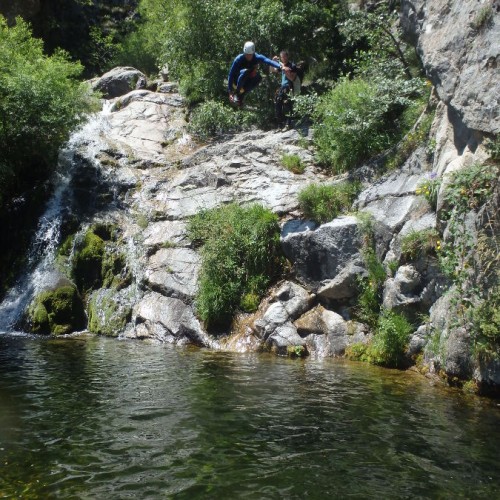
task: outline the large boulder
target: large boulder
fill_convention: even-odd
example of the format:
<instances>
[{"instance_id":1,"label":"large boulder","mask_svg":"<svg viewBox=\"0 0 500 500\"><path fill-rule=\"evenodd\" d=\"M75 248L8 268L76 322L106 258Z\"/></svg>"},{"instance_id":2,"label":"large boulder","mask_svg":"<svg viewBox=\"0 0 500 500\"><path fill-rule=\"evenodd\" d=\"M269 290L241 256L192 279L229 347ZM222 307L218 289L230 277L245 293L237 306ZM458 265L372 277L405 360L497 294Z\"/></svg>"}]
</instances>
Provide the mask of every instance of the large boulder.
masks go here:
<instances>
[{"instance_id":1,"label":"large boulder","mask_svg":"<svg viewBox=\"0 0 500 500\"><path fill-rule=\"evenodd\" d=\"M315 358L334 357L343 356L347 347L354 343L366 343L370 337L368 336L366 327L356 322L344 320L340 315L333 311L326 309L323 306L319 305L304 314L293 323L299 335L303 337L308 350Z\"/></svg>"},{"instance_id":2,"label":"large boulder","mask_svg":"<svg viewBox=\"0 0 500 500\"><path fill-rule=\"evenodd\" d=\"M83 330L86 325L86 319L83 302L75 285L64 277L60 276L51 283L49 282L47 287L36 295L28 308L27 319L29 331L34 333L60 335L68 334L77 331Z\"/></svg>"},{"instance_id":3,"label":"large boulder","mask_svg":"<svg viewBox=\"0 0 500 500\"><path fill-rule=\"evenodd\" d=\"M116 67L100 77L96 79L92 80L91 84L93 89L102 93L105 99L109 99L125 95L131 91L137 89L145 88L147 83L146 76L140 71L132 67Z\"/></svg>"},{"instance_id":4,"label":"large boulder","mask_svg":"<svg viewBox=\"0 0 500 500\"><path fill-rule=\"evenodd\" d=\"M195 316L191 307L177 298L167 297L155 292L148 292L134 307L132 315L135 325L134 332L128 334L139 338L151 338L161 342L181 344L192 343L201 346L212 347L212 341L204 331Z\"/></svg>"},{"instance_id":5,"label":"large boulder","mask_svg":"<svg viewBox=\"0 0 500 500\"><path fill-rule=\"evenodd\" d=\"M129 287L121 290L117 290L113 288L104 288L97 290L91 294L88 306L88 330L93 333L114 337L119 336L124 330L132 315L132 308L135 297L135 287Z\"/></svg>"},{"instance_id":6,"label":"large boulder","mask_svg":"<svg viewBox=\"0 0 500 500\"><path fill-rule=\"evenodd\" d=\"M348 264L354 260L359 258L362 245L362 237L358 227L359 223L357 218L353 216L341 216L331 222L324 224L314 231L303 231L289 234L282 238L282 246L285 254L292 262L296 276L301 282L315 292L327 281L336 277L344 268Z\"/></svg>"},{"instance_id":7,"label":"large boulder","mask_svg":"<svg viewBox=\"0 0 500 500\"><path fill-rule=\"evenodd\" d=\"M270 303L264 310L263 314L254 321L254 329L260 338L267 340L279 327L292 322L309 309L315 297L302 287L292 282L286 282L270 297Z\"/></svg>"}]
</instances>

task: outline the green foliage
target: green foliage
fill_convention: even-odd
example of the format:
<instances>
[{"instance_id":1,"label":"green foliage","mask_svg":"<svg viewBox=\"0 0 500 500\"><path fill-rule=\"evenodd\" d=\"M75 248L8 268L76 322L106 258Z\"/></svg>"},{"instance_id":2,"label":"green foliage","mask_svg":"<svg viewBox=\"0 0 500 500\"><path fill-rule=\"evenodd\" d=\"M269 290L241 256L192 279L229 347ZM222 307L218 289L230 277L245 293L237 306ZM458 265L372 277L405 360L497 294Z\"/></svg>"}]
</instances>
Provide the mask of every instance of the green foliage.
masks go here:
<instances>
[{"instance_id":1,"label":"green foliage","mask_svg":"<svg viewBox=\"0 0 500 500\"><path fill-rule=\"evenodd\" d=\"M486 141L486 148L490 156L492 162L496 163L500 163L500 134L496 134L493 138Z\"/></svg>"},{"instance_id":2,"label":"green foliage","mask_svg":"<svg viewBox=\"0 0 500 500\"><path fill-rule=\"evenodd\" d=\"M412 326L405 317L392 311L384 310L379 319L378 325L373 343L369 347L369 355L373 363L387 366L396 367L401 366L406 348L411 334L413 330Z\"/></svg>"},{"instance_id":3,"label":"green foliage","mask_svg":"<svg viewBox=\"0 0 500 500\"><path fill-rule=\"evenodd\" d=\"M108 2L97 0L50 0L50 2L35 2L41 6L37 13L30 16L34 31L34 37L44 40L46 54L51 54L62 48L69 53L73 61L80 61L84 68L84 77L89 78L109 70L113 63L116 55L119 51L124 36L134 30L137 22L137 16L133 14L139 0L115 0ZM127 60L126 65L130 66L131 62Z\"/></svg>"},{"instance_id":4,"label":"green foliage","mask_svg":"<svg viewBox=\"0 0 500 500\"><path fill-rule=\"evenodd\" d=\"M479 355L492 358L500 356L500 287L498 273L496 279L497 282L496 286L486 292L483 300L479 301L477 307L471 308L470 312L473 328L475 333L474 337L475 341L475 348Z\"/></svg>"},{"instance_id":5,"label":"green foliage","mask_svg":"<svg viewBox=\"0 0 500 500\"><path fill-rule=\"evenodd\" d=\"M283 154L281 158L281 162L284 167L291 172L297 174L301 174L305 171L305 166L299 156L295 154Z\"/></svg>"},{"instance_id":6,"label":"green foliage","mask_svg":"<svg viewBox=\"0 0 500 500\"><path fill-rule=\"evenodd\" d=\"M377 325L382 297L382 287L387 275L384 267L378 258L374 250L371 242L364 246L362 253L368 274L368 277L358 279L358 286L359 292L357 304L355 308L355 314L359 321L363 322L373 328Z\"/></svg>"},{"instance_id":7,"label":"green foliage","mask_svg":"<svg viewBox=\"0 0 500 500\"><path fill-rule=\"evenodd\" d=\"M137 32L124 42L125 51L133 48L133 53L144 53L148 59L155 59L160 67L167 63L172 77L180 82L182 91L191 103L220 98L225 92L225 80L234 57L241 52L244 40L252 40L256 43L257 51L268 56L276 54L293 41L293 48L300 48L300 58L314 57L319 60L325 57L332 61L342 61L338 56L341 45L338 40L338 31L336 24L346 11L345 5L337 0L328 0L320 2L303 2L295 0L284 3L277 0L265 0L255 3L238 0L231 2L224 0L213 0L209 2L199 2L191 0L141 0L139 9L142 22ZM267 99L271 98L270 87L275 87L279 81L274 76L270 83L265 77L262 87L269 87ZM316 36L310 37L310 31L303 26L314 28Z\"/></svg>"},{"instance_id":8,"label":"green foliage","mask_svg":"<svg viewBox=\"0 0 500 500\"><path fill-rule=\"evenodd\" d=\"M28 320L30 324L30 330L35 333L60 335L69 333L84 328L85 322L85 317L83 304L75 287L68 284L59 287L53 290L44 291L37 295L28 310Z\"/></svg>"},{"instance_id":9,"label":"green foliage","mask_svg":"<svg viewBox=\"0 0 500 500\"><path fill-rule=\"evenodd\" d=\"M241 207L234 203L219 208L203 211L191 218L188 225L188 234L195 245L201 245L202 266L200 271L199 290L196 300L197 314L208 327L226 327L239 306L247 310L253 310L261 296L274 277L280 272L281 266L278 219L273 213L259 205Z\"/></svg>"},{"instance_id":10,"label":"green foliage","mask_svg":"<svg viewBox=\"0 0 500 500\"><path fill-rule=\"evenodd\" d=\"M293 113L297 123L301 123L310 120L313 116L317 105L319 100L319 95L313 91L307 94L301 94L297 96L292 96L293 108Z\"/></svg>"},{"instance_id":11,"label":"green foliage","mask_svg":"<svg viewBox=\"0 0 500 500\"><path fill-rule=\"evenodd\" d=\"M445 209L442 214L448 224L446 238L440 253L440 262L442 269L458 290L457 311L457 320L469 329L474 349L477 355L500 356L500 335L498 335L500 266L500 221L498 217L499 210L500 166L496 164L474 164L455 173L447 187L444 196ZM472 226L475 216L481 212L481 223Z\"/></svg>"},{"instance_id":12,"label":"green foliage","mask_svg":"<svg viewBox=\"0 0 500 500\"><path fill-rule=\"evenodd\" d=\"M72 129L84 120L84 113L97 108L97 101L92 100L88 85L80 83L76 80L82 69L80 65L69 61L67 54L57 50L50 58L44 55L41 41L31 37L30 27L18 17L16 26L9 28L4 19L0 18L0 207L7 198L46 178L55 167L59 148L67 140Z\"/></svg>"},{"instance_id":13,"label":"green foliage","mask_svg":"<svg viewBox=\"0 0 500 500\"><path fill-rule=\"evenodd\" d=\"M318 160L331 168L334 173L339 173L350 169L372 156L384 150L394 143L401 133L398 120L404 109L411 103L410 96L419 94L423 88L421 80L415 79L408 81L401 78L390 79L380 76L369 81L361 78L341 78L333 89L321 98L314 115L317 123L314 134L314 141L318 149L317 154Z\"/></svg>"},{"instance_id":14,"label":"green foliage","mask_svg":"<svg viewBox=\"0 0 500 500\"><path fill-rule=\"evenodd\" d=\"M189 131L198 137L205 140L216 136L235 132L241 129L241 124L239 119L237 113L228 106L216 101L206 101L194 109L189 124Z\"/></svg>"},{"instance_id":15,"label":"green foliage","mask_svg":"<svg viewBox=\"0 0 500 500\"><path fill-rule=\"evenodd\" d=\"M351 182L345 181L333 185L325 184L311 184L300 191L298 197L300 207L305 217L310 218L319 223L324 223L333 220L339 213L348 211L351 207L354 200L360 190L361 185L357 182Z\"/></svg>"},{"instance_id":16,"label":"green foliage","mask_svg":"<svg viewBox=\"0 0 500 500\"><path fill-rule=\"evenodd\" d=\"M415 230L410 232L403 237L401 241L401 250L403 258L409 260L415 260L419 258L436 252L437 249L440 248L440 236L436 229L432 228L417 231Z\"/></svg>"},{"instance_id":17,"label":"green foliage","mask_svg":"<svg viewBox=\"0 0 500 500\"><path fill-rule=\"evenodd\" d=\"M346 356L351 359L358 360L388 367L401 367L404 362L404 354L411 334L413 330L412 326L405 317L392 311L384 310L379 317L378 322L373 340L368 344L357 343L353 344L346 349Z\"/></svg>"},{"instance_id":18,"label":"green foliage","mask_svg":"<svg viewBox=\"0 0 500 500\"><path fill-rule=\"evenodd\" d=\"M303 357L307 355L307 350L305 346L299 345L294 345L292 346L287 346L287 356L292 358Z\"/></svg>"},{"instance_id":19,"label":"green foliage","mask_svg":"<svg viewBox=\"0 0 500 500\"><path fill-rule=\"evenodd\" d=\"M426 102L419 98L411 103L407 109L403 112L401 121L402 125L402 132L405 133L408 129L412 128L410 131L406 134L398 145L393 153L389 155L386 164L386 170L392 170L402 165L410 156L416 148L428 140L429 131L434 117L434 112L426 114L423 119L419 122L417 127L413 128L416 118L415 113L419 114L426 109Z\"/></svg>"},{"instance_id":20,"label":"green foliage","mask_svg":"<svg viewBox=\"0 0 500 500\"><path fill-rule=\"evenodd\" d=\"M382 287L387 275L386 271L383 265L380 261L375 251L374 234L374 219L371 213L365 212L360 212L356 214L358 221L358 225L359 231L362 237L362 248L361 253L363 257L368 276L358 278L358 298L356 306L354 308L354 314L358 320L367 324L372 328L376 326L380 310L382 298Z\"/></svg>"},{"instance_id":21,"label":"green foliage","mask_svg":"<svg viewBox=\"0 0 500 500\"><path fill-rule=\"evenodd\" d=\"M441 179L437 178L435 174L431 174L428 178L420 182L415 192L418 195L423 195L428 202L433 210L436 210L439 191L441 184Z\"/></svg>"}]
</instances>

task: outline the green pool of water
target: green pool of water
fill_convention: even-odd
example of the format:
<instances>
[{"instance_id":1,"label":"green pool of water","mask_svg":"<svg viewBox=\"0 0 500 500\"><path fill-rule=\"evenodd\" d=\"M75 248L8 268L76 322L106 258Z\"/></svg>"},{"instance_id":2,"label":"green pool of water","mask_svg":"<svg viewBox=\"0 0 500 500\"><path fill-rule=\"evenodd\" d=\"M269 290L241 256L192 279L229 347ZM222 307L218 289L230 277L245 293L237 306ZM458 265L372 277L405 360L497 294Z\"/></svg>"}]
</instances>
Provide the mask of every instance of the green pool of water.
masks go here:
<instances>
[{"instance_id":1,"label":"green pool of water","mask_svg":"<svg viewBox=\"0 0 500 500\"><path fill-rule=\"evenodd\" d=\"M288 360L260 354L233 354L90 337L57 339L2 335L0 339L0 498L76 498L80 499L165 498L246 498L250 499L283 498L499 498L500 411L497 403L436 386L420 375L377 368L363 364L338 361Z\"/></svg>"}]
</instances>

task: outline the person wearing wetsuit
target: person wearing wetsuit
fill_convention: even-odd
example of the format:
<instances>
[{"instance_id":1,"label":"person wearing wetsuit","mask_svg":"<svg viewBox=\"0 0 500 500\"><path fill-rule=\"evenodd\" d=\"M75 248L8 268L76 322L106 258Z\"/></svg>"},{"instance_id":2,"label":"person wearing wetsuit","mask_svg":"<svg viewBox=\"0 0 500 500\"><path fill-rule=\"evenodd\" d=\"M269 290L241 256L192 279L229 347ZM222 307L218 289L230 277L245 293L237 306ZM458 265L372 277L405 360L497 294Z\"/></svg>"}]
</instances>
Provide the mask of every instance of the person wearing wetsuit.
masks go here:
<instances>
[{"instance_id":1,"label":"person wearing wetsuit","mask_svg":"<svg viewBox=\"0 0 500 500\"><path fill-rule=\"evenodd\" d=\"M231 102L234 104L241 106L243 100L243 96L255 88L261 82L262 77L258 71L259 64L263 63L279 70L282 68L280 63L255 52L255 44L249 41L244 44L243 53L238 55L234 60L231 66L228 77L228 90Z\"/></svg>"}]
</instances>

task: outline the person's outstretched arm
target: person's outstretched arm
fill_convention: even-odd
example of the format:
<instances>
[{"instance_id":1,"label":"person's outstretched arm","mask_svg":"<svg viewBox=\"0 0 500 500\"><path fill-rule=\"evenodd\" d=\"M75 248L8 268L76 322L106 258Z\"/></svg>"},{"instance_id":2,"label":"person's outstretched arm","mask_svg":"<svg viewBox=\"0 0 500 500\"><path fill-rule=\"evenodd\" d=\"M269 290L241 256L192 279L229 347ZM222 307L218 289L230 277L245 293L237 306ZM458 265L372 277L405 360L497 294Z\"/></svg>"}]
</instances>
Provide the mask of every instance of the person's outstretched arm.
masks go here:
<instances>
[{"instance_id":1,"label":"person's outstretched arm","mask_svg":"<svg viewBox=\"0 0 500 500\"><path fill-rule=\"evenodd\" d=\"M281 65L282 64L277 61L272 60L261 54L259 54L255 53L255 58L259 63L263 63L273 67L277 69L281 69Z\"/></svg>"}]
</instances>

